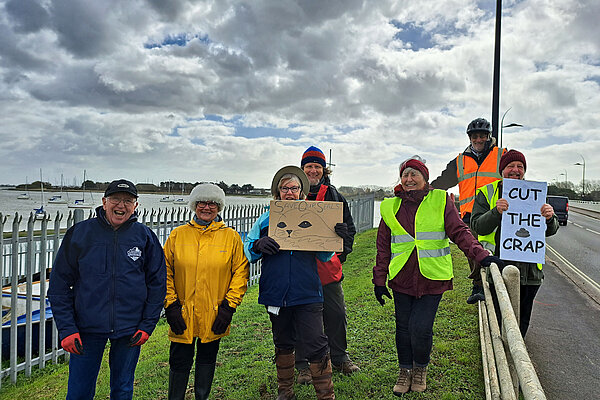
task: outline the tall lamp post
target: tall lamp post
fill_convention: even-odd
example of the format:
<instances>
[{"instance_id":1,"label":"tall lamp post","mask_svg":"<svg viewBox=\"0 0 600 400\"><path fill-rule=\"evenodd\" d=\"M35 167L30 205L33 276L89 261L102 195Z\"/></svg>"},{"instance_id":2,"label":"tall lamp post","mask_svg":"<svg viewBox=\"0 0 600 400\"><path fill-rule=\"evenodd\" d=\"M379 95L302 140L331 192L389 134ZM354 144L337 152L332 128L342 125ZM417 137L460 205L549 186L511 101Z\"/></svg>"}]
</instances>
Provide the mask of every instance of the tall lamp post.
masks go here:
<instances>
[{"instance_id":1,"label":"tall lamp post","mask_svg":"<svg viewBox=\"0 0 600 400\"><path fill-rule=\"evenodd\" d=\"M522 127L523 125L516 123L511 123L507 125L504 125L503 123L505 115L510 111L512 107L509 107L503 114L501 118L500 126L499 143L499 148L502 148L502 146L503 128L516 127Z\"/></svg>"},{"instance_id":2,"label":"tall lamp post","mask_svg":"<svg viewBox=\"0 0 600 400\"><path fill-rule=\"evenodd\" d=\"M581 159L582 157L583 163L576 163L573 165L578 165L583 167L582 174L582 200L584 199L585 195L585 161L584 157L580 154Z\"/></svg>"}]
</instances>

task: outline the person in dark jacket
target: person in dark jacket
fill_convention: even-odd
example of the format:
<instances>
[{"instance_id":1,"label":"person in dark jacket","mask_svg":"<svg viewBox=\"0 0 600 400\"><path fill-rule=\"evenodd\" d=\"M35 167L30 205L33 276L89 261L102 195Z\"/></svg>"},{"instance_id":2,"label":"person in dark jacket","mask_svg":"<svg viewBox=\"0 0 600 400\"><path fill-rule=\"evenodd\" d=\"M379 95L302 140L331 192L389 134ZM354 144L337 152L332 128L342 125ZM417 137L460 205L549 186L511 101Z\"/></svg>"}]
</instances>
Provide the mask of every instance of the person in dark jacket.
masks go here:
<instances>
[{"instance_id":1,"label":"person in dark jacket","mask_svg":"<svg viewBox=\"0 0 600 400\"><path fill-rule=\"evenodd\" d=\"M502 214L509 209L509 201L503 197L503 188L502 181L497 181L481 189L476 196L472 217L472 229L479 235L479 240L498 257L500 250L496 243L500 243ZM515 265L520 270L520 331L524 338L528 329L535 297L543 281L543 265L509 260L503 260L505 264ZM500 168L503 179L524 179L527 166L525 158L521 152L514 150L510 150L501 157ZM554 235L559 229L558 219L551 205L543 204L539 213L546 219L546 236ZM500 309L494 296L494 303L496 303L496 310Z\"/></svg>"},{"instance_id":2,"label":"person in dark jacket","mask_svg":"<svg viewBox=\"0 0 600 400\"><path fill-rule=\"evenodd\" d=\"M361 369L351 361L347 351L347 327L346 308L342 284L343 277L342 266L352 249L356 231L347 201L330 182L331 171L326 165L325 154L318 148L312 145L302 155L301 166L308 178L311 187L306 200L343 202L343 223L346 227L347 232L342 236L344 245L342 253L337 253L327 262L317 262L319 275L323 289L323 321L325 333L327 335L331 358L333 368L349 375ZM304 356L296 350L296 368L299 372L297 382L301 384L309 384L311 380L308 362Z\"/></svg>"},{"instance_id":3,"label":"person in dark jacket","mask_svg":"<svg viewBox=\"0 0 600 400\"><path fill-rule=\"evenodd\" d=\"M294 375L295 350L301 352L309 361L313 385L318 399L335 399L332 380L332 369L327 339L323 329L323 292L317 269L317 259L326 263L335 253L323 251L318 252L282 250L276 240L268 236L269 216L271 212L267 211L255 222L244 243L245 254L251 263L262 258L258 302L266 307L272 326L278 384L278 400L287 400L296 399L293 389ZM287 166L279 170L273 178L271 190L275 200L295 200L304 199L309 189L309 182L303 171L298 166ZM336 225L336 232L340 237L341 228Z\"/></svg>"},{"instance_id":4,"label":"person in dark jacket","mask_svg":"<svg viewBox=\"0 0 600 400\"><path fill-rule=\"evenodd\" d=\"M386 199L381 204L381 220L378 231L376 264L373 269L373 280L375 296L381 305L385 304L384 296L393 299L386 287L386 280L393 293L396 323L396 342L399 364L399 375L392 392L398 396L410 391L423 392L426 388L426 374L432 348L433 325L438 306L444 292L452 289L453 270L449 244L449 238L468 256L487 267L493 262L500 263L498 258L490 255L473 236L465 223L461 220L454 204L444 191L431 188L428 183L429 171L423 162L411 158L400 165L401 183L395 187L395 197Z\"/></svg>"},{"instance_id":5,"label":"person in dark jacket","mask_svg":"<svg viewBox=\"0 0 600 400\"><path fill-rule=\"evenodd\" d=\"M447 190L457 185L459 186L459 202L461 218L469 226L476 190L501 178L498 167L500 158L507 149L499 149L496 145L495 139L491 135L491 125L485 118L477 118L469 123L466 131L469 137L470 144L465 151L450 161L440 176L431 182L431 186L436 189ZM468 258L471 273L468 277L474 281L471 295L467 298L467 303L474 304L485 299L481 280L480 267L476 261Z\"/></svg>"},{"instance_id":6,"label":"person in dark jacket","mask_svg":"<svg viewBox=\"0 0 600 400\"><path fill-rule=\"evenodd\" d=\"M137 190L134 184L122 179L110 182L102 200L103 206L96 208L96 217L78 223L68 230L57 253L50 278L48 294L63 349L70 353L67 400L94 398L97 377L107 341L111 341L109 354L111 399L132 399L135 370L140 352L140 346L144 344L152 333L159 318L166 292L166 269L162 247L155 234L145 225L137 222Z\"/></svg>"}]
</instances>

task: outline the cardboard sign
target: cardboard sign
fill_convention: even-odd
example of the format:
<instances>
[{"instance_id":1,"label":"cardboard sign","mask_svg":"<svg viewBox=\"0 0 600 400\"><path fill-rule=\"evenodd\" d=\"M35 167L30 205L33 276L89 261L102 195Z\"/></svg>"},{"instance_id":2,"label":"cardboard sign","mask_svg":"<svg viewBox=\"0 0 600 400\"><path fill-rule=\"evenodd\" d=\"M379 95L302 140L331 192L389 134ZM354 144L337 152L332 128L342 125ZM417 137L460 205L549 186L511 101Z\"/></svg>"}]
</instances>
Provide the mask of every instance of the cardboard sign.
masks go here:
<instances>
[{"instance_id":1,"label":"cardboard sign","mask_svg":"<svg viewBox=\"0 0 600 400\"><path fill-rule=\"evenodd\" d=\"M540 211L542 206L545 202L547 190L547 183L513 179L504 179L502 197L508 201L508 210L502 213L500 244L500 258L506 260L536 263L544 263L545 259L546 241L545 243L546 221Z\"/></svg>"},{"instance_id":2,"label":"cardboard sign","mask_svg":"<svg viewBox=\"0 0 600 400\"><path fill-rule=\"evenodd\" d=\"M276 240L282 250L328 251L343 252L343 239L334 232L334 225L343 221L343 202L315 201L272 200L270 204L269 227L268 236Z\"/></svg>"}]
</instances>

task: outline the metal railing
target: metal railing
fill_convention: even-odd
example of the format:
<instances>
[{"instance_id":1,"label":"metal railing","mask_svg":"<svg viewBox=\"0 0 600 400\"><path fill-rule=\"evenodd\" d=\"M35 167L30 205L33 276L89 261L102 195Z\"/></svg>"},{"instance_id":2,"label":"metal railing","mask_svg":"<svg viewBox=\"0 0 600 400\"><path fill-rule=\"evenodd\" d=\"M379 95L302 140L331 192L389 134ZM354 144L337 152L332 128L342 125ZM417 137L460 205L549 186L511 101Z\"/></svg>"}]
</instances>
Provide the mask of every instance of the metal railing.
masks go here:
<instances>
[{"instance_id":1,"label":"metal railing","mask_svg":"<svg viewBox=\"0 0 600 400\"><path fill-rule=\"evenodd\" d=\"M19 230L24 218L16 213L11 217L0 214L0 279L3 287L2 306L2 335L0 335L0 360L2 364L0 371L0 389L3 377L10 376L11 382L16 383L18 371L25 371L26 376L30 376L32 367L44 368L47 361L57 364L59 356L68 355L59 345L58 333L53 319L47 313L46 308L49 304L45 296L50 270L62 239L67 229L85 218L91 218L94 214L92 210L85 215L83 210L79 209L67 214L57 213L55 217L47 216L41 220L41 228L34 230L35 216L30 213L25 230ZM176 208L151 210L143 209L138 210L138 221L145 224L155 232L161 244L165 243L171 231L175 228L191 220L193 214L186 206ZM244 240L257 218L269 207L263 204L229 205L220 213L225 223L237 231ZM372 195L348 199L348 202L358 233L373 227L374 199ZM261 265L260 261L250 265L249 286L257 284L260 276ZM39 321L33 321L33 315L39 315ZM12 231L4 232L10 225L12 223ZM60 223L66 217L66 227Z\"/></svg>"},{"instance_id":2,"label":"metal railing","mask_svg":"<svg viewBox=\"0 0 600 400\"><path fill-rule=\"evenodd\" d=\"M480 333L486 395L486 399L507 399L514 400L519 399L519 387L525 400L545 400L546 398L534 367L529 356L521 334L518 321L520 300L520 274L517 267L508 264L500 274L497 265L493 263L487 270L482 268L481 273L486 299L493 299L487 279L487 273L491 275L500 310L496 310L493 301L479 301ZM501 316L502 326L498 324L498 316Z\"/></svg>"}]
</instances>

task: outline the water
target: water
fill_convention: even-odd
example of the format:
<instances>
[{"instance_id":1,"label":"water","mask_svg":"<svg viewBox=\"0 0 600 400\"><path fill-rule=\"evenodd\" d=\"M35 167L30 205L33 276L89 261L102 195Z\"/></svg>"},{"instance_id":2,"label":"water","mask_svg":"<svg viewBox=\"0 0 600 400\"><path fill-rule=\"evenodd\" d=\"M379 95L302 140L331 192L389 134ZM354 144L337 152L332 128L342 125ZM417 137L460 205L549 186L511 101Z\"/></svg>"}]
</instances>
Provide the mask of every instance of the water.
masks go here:
<instances>
[{"instance_id":1,"label":"water","mask_svg":"<svg viewBox=\"0 0 600 400\"><path fill-rule=\"evenodd\" d=\"M41 204L41 192L37 191L30 191L30 199L26 200L20 200L16 197L23 192L14 190L2 189L0 192L0 212L3 217L8 216L4 227L4 231L11 231L13 218L16 212L23 217L19 229L26 229L27 223L30 213L34 211L34 208L39 208ZM139 203L138 210L145 209L168 209L176 207L188 207L187 203L188 195L183 196L186 202L182 204L164 203L159 200L166 195L162 193L160 194L140 194L138 201ZM226 205L251 204L267 204L271 198L267 197L260 197L226 196ZM45 203L44 208L52 217L50 228L53 226L53 221L59 211L64 216L61 222L61 226L66 227L66 217L70 211L75 210L68 208L68 204L49 204ZM90 193L86 193L86 202L90 201L90 197L93 199L94 208L90 209L84 209L84 215L86 215L96 207L101 205L103 193L99 192L94 192L90 195ZM63 198L68 196L70 204L76 199L82 198L82 192L63 192ZM54 194L61 194L58 192L45 192L44 195L46 201ZM39 227L40 222L36 221L34 226ZM175 194L174 198L182 197Z\"/></svg>"}]
</instances>

